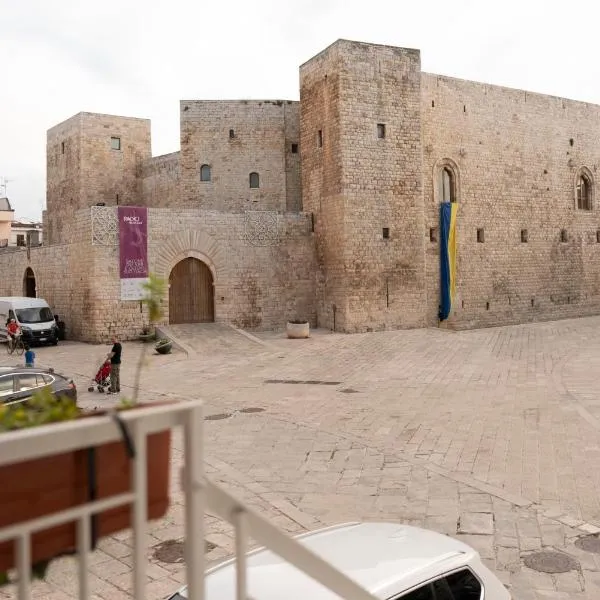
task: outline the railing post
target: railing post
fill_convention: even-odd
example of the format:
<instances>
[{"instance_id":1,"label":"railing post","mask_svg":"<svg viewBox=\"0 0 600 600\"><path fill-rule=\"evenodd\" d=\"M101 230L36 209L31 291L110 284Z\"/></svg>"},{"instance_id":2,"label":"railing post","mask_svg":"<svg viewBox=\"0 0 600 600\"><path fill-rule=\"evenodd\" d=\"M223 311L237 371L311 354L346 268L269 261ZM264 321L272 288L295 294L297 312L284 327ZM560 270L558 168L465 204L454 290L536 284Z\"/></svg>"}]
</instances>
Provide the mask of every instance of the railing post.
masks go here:
<instances>
[{"instance_id":1,"label":"railing post","mask_svg":"<svg viewBox=\"0 0 600 600\"><path fill-rule=\"evenodd\" d=\"M246 515L243 507L237 507L232 514L232 520L235 530L236 573L236 600L247 600L247 562L246 558L247 544L247 536Z\"/></svg>"},{"instance_id":2,"label":"railing post","mask_svg":"<svg viewBox=\"0 0 600 600\"><path fill-rule=\"evenodd\" d=\"M183 485L185 496L185 517L186 533L185 540L187 595L188 600L204 600L205 591L204 584L205 559L204 514L206 504L203 467L203 410L202 405L198 405L189 412L184 427L184 440L185 450L183 476Z\"/></svg>"},{"instance_id":3,"label":"railing post","mask_svg":"<svg viewBox=\"0 0 600 600\"><path fill-rule=\"evenodd\" d=\"M18 537L16 542L17 550L17 562L18 584L18 596L19 600L30 600L31 594L31 536L29 532L25 532Z\"/></svg>"},{"instance_id":4,"label":"railing post","mask_svg":"<svg viewBox=\"0 0 600 600\"><path fill-rule=\"evenodd\" d=\"M147 437L142 421L138 421L133 424L133 436L135 455L131 462L134 499L132 510L133 533L134 539L134 580L133 595L136 600L141 600L145 597L146 575L147 509L148 503L147 468Z\"/></svg>"},{"instance_id":5,"label":"railing post","mask_svg":"<svg viewBox=\"0 0 600 600\"><path fill-rule=\"evenodd\" d=\"M90 519L93 517L85 515L78 520L77 527L77 547L78 559L79 581L79 600L86 600L90 597L89 580L88 571L89 573L89 555L91 544L91 532Z\"/></svg>"}]
</instances>

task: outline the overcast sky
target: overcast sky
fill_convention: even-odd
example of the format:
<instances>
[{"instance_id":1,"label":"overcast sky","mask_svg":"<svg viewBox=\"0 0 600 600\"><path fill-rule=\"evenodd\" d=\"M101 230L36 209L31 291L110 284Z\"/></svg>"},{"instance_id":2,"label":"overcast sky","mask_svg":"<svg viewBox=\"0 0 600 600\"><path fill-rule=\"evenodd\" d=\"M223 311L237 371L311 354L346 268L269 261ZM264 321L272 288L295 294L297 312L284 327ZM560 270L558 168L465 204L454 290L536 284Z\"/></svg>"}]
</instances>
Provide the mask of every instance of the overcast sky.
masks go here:
<instances>
[{"instance_id":1,"label":"overcast sky","mask_svg":"<svg viewBox=\"0 0 600 600\"><path fill-rule=\"evenodd\" d=\"M422 69L426 71L600 103L599 55L597 26L600 9L593 0L503 0L406 1L398 0L199 0L104 0L92 3L79 0L0 0L0 176L8 179L7 190L18 217L39 218L45 203L45 147L46 129L81 111L151 118L153 155L179 150L179 99L260 98L299 99L298 66L337 39L342 38L421 49Z\"/></svg>"}]
</instances>

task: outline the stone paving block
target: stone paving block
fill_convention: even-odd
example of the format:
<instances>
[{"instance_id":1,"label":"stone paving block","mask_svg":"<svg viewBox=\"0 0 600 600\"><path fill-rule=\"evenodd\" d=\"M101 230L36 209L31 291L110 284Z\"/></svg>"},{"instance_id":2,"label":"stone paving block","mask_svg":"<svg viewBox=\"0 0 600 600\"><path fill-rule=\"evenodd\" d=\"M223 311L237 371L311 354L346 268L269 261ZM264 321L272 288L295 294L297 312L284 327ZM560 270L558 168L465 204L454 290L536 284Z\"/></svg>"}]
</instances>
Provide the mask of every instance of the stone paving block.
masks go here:
<instances>
[{"instance_id":1,"label":"stone paving block","mask_svg":"<svg viewBox=\"0 0 600 600\"><path fill-rule=\"evenodd\" d=\"M458 532L462 534L491 535L494 533L494 525L493 514L489 513L460 513Z\"/></svg>"},{"instance_id":2,"label":"stone paving block","mask_svg":"<svg viewBox=\"0 0 600 600\"><path fill-rule=\"evenodd\" d=\"M458 534L453 537L474 548L479 553L482 558L489 559L494 559L495 557L494 543L493 536L489 535L478 535Z\"/></svg>"},{"instance_id":3,"label":"stone paving block","mask_svg":"<svg viewBox=\"0 0 600 600\"><path fill-rule=\"evenodd\" d=\"M498 569L514 573L519 571L521 567L520 551L516 548L498 547L496 553L496 564Z\"/></svg>"},{"instance_id":4,"label":"stone paving block","mask_svg":"<svg viewBox=\"0 0 600 600\"><path fill-rule=\"evenodd\" d=\"M584 583L578 571L573 571L566 573L559 573L554 576L556 590L564 592L579 592L584 591Z\"/></svg>"}]
</instances>

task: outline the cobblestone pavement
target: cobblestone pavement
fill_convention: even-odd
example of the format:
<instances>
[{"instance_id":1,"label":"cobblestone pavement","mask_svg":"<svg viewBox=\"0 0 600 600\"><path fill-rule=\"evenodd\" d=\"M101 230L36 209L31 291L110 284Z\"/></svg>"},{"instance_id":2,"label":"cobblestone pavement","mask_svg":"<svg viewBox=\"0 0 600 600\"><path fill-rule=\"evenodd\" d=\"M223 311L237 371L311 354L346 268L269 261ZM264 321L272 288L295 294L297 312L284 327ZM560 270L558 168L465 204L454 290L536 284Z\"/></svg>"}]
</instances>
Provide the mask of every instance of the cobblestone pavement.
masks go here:
<instances>
[{"instance_id":1,"label":"cobblestone pavement","mask_svg":"<svg viewBox=\"0 0 600 600\"><path fill-rule=\"evenodd\" d=\"M259 341L225 328L201 328L201 341L185 328L177 331L192 352L147 357L142 383L144 400L173 397L205 399L208 414L223 414L226 418L206 421L207 469L212 476L290 533L351 520L386 519L424 526L462 538L477 549L518 600L600 598L600 555L576 548L577 539L600 532L600 396L596 379L600 369L600 317L457 333L432 329L349 335L316 332L309 340L287 340L280 334L261 334ZM152 525L149 543L151 561L147 599L161 598L175 590L185 578L183 564L162 562L154 557L154 546L183 537L183 497L174 481L172 507L165 520ZM130 591L131 537L128 531L103 541L93 557L93 583L97 599L125 599ZM110 399L84 391L106 348L69 343L38 351L38 360L76 376L84 407L105 405ZM63 599L76 597L75 560L65 558L53 564L46 582L35 585L35 598ZM566 553L576 559L577 567L564 573L542 573L524 566L524 558L543 549ZM215 518L207 518L208 560L217 560L229 554L233 547L232 529ZM141 345L125 344L122 380L130 384ZM175 436L173 464L175 475L181 462L181 439ZM14 590L3 588L0 597L14 597Z\"/></svg>"}]
</instances>

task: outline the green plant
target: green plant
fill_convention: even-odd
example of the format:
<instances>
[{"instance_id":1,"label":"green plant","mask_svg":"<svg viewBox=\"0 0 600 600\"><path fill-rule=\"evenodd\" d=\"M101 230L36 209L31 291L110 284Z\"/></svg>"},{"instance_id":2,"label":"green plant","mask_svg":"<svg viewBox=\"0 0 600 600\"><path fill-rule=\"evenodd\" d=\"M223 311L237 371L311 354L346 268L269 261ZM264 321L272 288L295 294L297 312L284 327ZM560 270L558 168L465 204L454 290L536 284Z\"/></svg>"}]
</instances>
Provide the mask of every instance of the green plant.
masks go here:
<instances>
[{"instance_id":1,"label":"green plant","mask_svg":"<svg viewBox=\"0 0 600 600\"><path fill-rule=\"evenodd\" d=\"M145 293L145 297L141 300L147 309L149 323L153 326L162 318L162 300L166 291L166 284L164 280L150 273L148 280L143 286ZM144 363L146 352L146 347L144 346L140 355L136 369L134 384L133 397L131 401L133 405L137 404L141 374Z\"/></svg>"},{"instance_id":2,"label":"green plant","mask_svg":"<svg viewBox=\"0 0 600 600\"><path fill-rule=\"evenodd\" d=\"M81 413L73 400L67 397L55 397L47 385L37 392L25 403L14 405L0 406L0 433L14 430L27 428L57 422L73 420Z\"/></svg>"}]
</instances>

